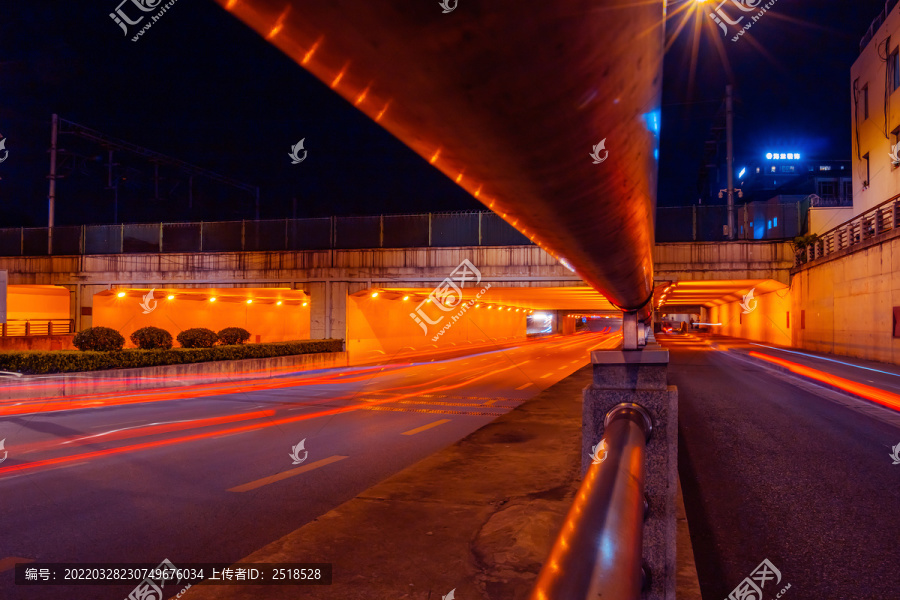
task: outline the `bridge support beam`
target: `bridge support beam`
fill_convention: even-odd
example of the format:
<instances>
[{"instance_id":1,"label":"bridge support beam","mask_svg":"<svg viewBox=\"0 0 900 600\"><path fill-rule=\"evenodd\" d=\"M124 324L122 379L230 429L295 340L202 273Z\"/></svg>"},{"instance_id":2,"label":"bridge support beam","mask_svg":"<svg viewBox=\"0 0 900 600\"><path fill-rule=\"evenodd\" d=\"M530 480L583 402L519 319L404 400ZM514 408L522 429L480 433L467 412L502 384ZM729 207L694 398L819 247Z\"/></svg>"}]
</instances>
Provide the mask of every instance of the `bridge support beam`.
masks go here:
<instances>
[{"instance_id":1,"label":"bridge support beam","mask_svg":"<svg viewBox=\"0 0 900 600\"><path fill-rule=\"evenodd\" d=\"M649 509L643 531L643 558L650 575L650 589L641 597L646 600L675 600L676 552L676 499L678 475L677 468L677 388L667 385L668 352L652 342L642 350L595 351L591 353L593 368L593 383L584 390L582 472L586 473L591 461L591 449L603 439L605 432L604 419L611 409L622 403L635 403L651 414L653 430L646 448L646 493ZM645 327L635 321L635 332Z\"/></svg>"}]
</instances>

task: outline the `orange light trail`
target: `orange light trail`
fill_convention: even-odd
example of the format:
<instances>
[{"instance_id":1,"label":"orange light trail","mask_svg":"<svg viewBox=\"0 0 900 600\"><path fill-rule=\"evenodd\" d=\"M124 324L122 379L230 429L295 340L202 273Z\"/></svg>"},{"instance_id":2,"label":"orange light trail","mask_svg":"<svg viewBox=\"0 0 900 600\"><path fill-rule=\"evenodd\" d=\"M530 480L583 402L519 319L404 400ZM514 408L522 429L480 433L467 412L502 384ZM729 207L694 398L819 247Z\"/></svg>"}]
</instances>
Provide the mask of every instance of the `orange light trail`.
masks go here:
<instances>
[{"instance_id":1,"label":"orange light trail","mask_svg":"<svg viewBox=\"0 0 900 600\"><path fill-rule=\"evenodd\" d=\"M177 444L258 430L271 427L350 412L387 403L392 403L426 394L432 394L453 390L508 370L518 369L520 365L512 364L508 366L488 371L477 376L458 381L454 384L435 386L421 389L379 400L368 401L361 404L340 407L308 414L247 424L241 426L201 433L170 439L153 441L73 455L53 458L0 468L0 475L11 473L19 473L44 467L84 461L91 459ZM476 366L461 372L449 373L436 381L452 378L458 380L462 377L481 368ZM355 392L345 396L323 400L328 401L358 397L359 393ZM584 338L573 341L566 340L561 347L584 343ZM232 420L244 420L247 415L233 415ZM417 386L410 385L393 388L393 390L406 389ZM226 419L230 417L221 417L217 419Z\"/></svg>"},{"instance_id":2,"label":"orange light trail","mask_svg":"<svg viewBox=\"0 0 900 600\"><path fill-rule=\"evenodd\" d=\"M27 454L47 450L64 445L70 445L74 447L101 442L107 442L156 435L189 429L271 417L275 415L275 410L265 410L224 416L146 426L80 437L62 441L56 440L17 447L17 454Z\"/></svg>"},{"instance_id":3,"label":"orange light trail","mask_svg":"<svg viewBox=\"0 0 900 600\"><path fill-rule=\"evenodd\" d=\"M785 368L794 373L838 388L842 390L875 402L891 409L900 411L900 395L833 375L802 365L757 352L751 351L749 355Z\"/></svg>"}]
</instances>

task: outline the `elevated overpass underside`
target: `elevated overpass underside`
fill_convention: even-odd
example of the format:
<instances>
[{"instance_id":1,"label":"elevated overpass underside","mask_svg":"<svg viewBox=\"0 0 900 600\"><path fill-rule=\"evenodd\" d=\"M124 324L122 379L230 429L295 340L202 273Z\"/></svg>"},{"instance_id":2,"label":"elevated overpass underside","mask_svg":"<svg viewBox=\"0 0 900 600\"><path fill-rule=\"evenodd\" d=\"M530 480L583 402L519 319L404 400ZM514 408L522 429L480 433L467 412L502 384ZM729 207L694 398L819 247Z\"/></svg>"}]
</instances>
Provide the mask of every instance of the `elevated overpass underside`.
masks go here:
<instances>
[{"instance_id":1,"label":"elevated overpass underside","mask_svg":"<svg viewBox=\"0 0 900 600\"><path fill-rule=\"evenodd\" d=\"M362 340L396 338L396 345L413 346L434 326L421 316L427 331L411 315L466 260L479 273L458 289L462 301L475 301L488 317L466 317L467 322L481 322L474 330L464 334L461 326L443 332L439 340L499 338L525 336L528 315L535 311L556 313L558 331L572 331L565 314L615 312L615 306L547 252L537 246L506 246L256 252L136 254L0 258L0 269L9 270L11 320L70 320L76 331L96 324L115 327L127 335L134 329L152 324L176 333L189 327L245 326L260 341L337 337L366 345ZM653 308L661 312L693 312L739 301L752 288L758 296L784 288L788 266L783 244L738 242L731 244L661 244L655 250L660 265L655 282ZM429 315L431 322L446 315L442 312Z\"/></svg>"}]
</instances>

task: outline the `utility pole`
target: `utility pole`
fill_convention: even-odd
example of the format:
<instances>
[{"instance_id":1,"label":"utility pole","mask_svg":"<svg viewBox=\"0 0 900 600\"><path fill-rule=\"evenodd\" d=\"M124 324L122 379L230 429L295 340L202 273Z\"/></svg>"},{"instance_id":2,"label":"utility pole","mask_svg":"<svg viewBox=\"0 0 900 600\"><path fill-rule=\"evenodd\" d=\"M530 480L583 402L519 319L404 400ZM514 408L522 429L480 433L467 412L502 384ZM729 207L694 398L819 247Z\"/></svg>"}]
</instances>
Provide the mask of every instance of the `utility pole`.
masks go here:
<instances>
[{"instance_id":1,"label":"utility pole","mask_svg":"<svg viewBox=\"0 0 900 600\"><path fill-rule=\"evenodd\" d=\"M52 255L52 251L53 245L52 240L55 215L56 182L57 174L57 153L58 131L58 115L53 113L51 123L50 173L49 178L48 211L48 255Z\"/></svg>"},{"instance_id":2,"label":"utility pole","mask_svg":"<svg viewBox=\"0 0 900 600\"><path fill-rule=\"evenodd\" d=\"M113 176L113 167L118 165L113 162L114 157L113 150L109 149L108 152L108 178L107 189L114 190L114 207L113 222L118 224L118 185L119 183L118 178Z\"/></svg>"},{"instance_id":3,"label":"utility pole","mask_svg":"<svg viewBox=\"0 0 900 600\"><path fill-rule=\"evenodd\" d=\"M727 222L729 239L735 239L734 196L734 167L733 163L734 159L733 152L733 108L732 87L729 83L726 88L726 118L727 140L727 210L728 217Z\"/></svg>"}]
</instances>

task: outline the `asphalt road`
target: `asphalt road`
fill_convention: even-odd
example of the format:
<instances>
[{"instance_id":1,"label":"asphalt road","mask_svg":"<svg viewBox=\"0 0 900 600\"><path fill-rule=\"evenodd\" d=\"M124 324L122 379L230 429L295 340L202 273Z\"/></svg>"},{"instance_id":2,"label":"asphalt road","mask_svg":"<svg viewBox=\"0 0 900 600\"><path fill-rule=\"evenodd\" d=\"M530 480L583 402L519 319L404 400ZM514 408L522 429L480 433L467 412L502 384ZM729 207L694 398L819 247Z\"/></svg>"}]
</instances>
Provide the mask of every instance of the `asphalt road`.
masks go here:
<instances>
[{"instance_id":1,"label":"asphalt road","mask_svg":"<svg viewBox=\"0 0 900 600\"><path fill-rule=\"evenodd\" d=\"M100 600L125 598L135 585L109 586L26 587L13 585L12 557L44 562L108 562L161 563L234 562L321 515L391 475L463 437L585 365L592 347L614 345L615 335L585 334L531 342L520 347L434 362L337 369L254 382L121 395L95 407L40 412L50 404L0 405L14 412L0 417L0 434L10 455L0 466L0 594L3 600ZM295 466L291 449L305 439L300 464Z\"/></svg>"},{"instance_id":2,"label":"asphalt road","mask_svg":"<svg viewBox=\"0 0 900 600\"><path fill-rule=\"evenodd\" d=\"M679 388L679 468L692 543L704 600L723 600L767 558L781 573L781 580L768 580L763 590L765 600L778 597L785 600L900 600L900 465L893 465L889 456L892 446L900 443L900 415L894 411L807 384L733 357L687 337L658 336L670 352L669 382Z\"/></svg>"}]
</instances>

